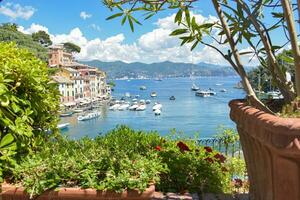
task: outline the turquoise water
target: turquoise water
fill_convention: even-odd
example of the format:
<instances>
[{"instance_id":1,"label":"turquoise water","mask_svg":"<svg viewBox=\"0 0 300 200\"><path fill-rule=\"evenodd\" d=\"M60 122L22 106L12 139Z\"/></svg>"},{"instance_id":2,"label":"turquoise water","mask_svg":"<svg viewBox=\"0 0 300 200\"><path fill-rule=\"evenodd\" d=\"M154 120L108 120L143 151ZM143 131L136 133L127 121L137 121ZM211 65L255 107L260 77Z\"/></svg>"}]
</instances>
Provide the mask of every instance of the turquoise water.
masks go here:
<instances>
[{"instance_id":1,"label":"turquoise water","mask_svg":"<svg viewBox=\"0 0 300 200\"><path fill-rule=\"evenodd\" d=\"M244 97L245 93L241 90L233 88L235 84L239 81L239 77L201 77L193 80L202 89L213 88L218 95L204 98L195 96L195 92L191 91L193 81L188 78L180 78L164 79L163 81L147 80L119 80L115 81L116 85L113 95L119 99L128 92L132 95L140 95L140 99L151 99L151 104L147 106L147 110L138 112L134 111L112 111L108 110L108 106L104 106L99 109L102 114L100 118L82 122L77 122L77 115L62 119L61 123L69 122L71 124L69 128L62 133L69 135L72 138L79 138L85 136L95 137L98 133L104 133L120 124L125 124L135 129L144 130L156 130L162 135L168 134L173 129L184 132L188 136L192 136L199 133L201 138L209 137L216 134L218 127L221 125L232 128L236 127L230 119L228 103L231 99ZM160 116L154 116L152 109L153 104L156 100L163 104L162 113ZM149 94L153 91L157 92L157 98L151 98ZM143 91L139 89L141 85L145 85L148 89ZM176 101L170 101L169 97L173 95L176 97ZM224 93L219 91L224 88L228 91Z\"/></svg>"}]
</instances>

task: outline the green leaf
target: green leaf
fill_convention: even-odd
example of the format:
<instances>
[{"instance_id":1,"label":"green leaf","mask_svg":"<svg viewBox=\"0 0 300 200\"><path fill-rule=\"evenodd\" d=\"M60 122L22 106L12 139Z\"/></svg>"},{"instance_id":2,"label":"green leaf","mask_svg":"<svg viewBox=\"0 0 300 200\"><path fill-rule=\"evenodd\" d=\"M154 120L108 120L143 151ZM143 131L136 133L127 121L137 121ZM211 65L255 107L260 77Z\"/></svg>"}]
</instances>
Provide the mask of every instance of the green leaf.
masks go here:
<instances>
[{"instance_id":1,"label":"green leaf","mask_svg":"<svg viewBox=\"0 0 300 200\"><path fill-rule=\"evenodd\" d=\"M174 30L170 35L170 36L174 36L182 34L187 33L187 29L176 29L178 30Z\"/></svg>"},{"instance_id":2,"label":"green leaf","mask_svg":"<svg viewBox=\"0 0 300 200\"><path fill-rule=\"evenodd\" d=\"M284 14L280 12L273 12L271 13L274 18L283 18L284 16Z\"/></svg>"},{"instance_id":3,"label":"green leaf","mask_svg":"<svg viewBox=\"0 0 300 200\"><path fill-rule=\"evenodd\" d=\"M132 32L134 32L134 27L131 16L129 14L128 18L129 24Z\"/></svg>"},{"instance_id":4,"label":"green leaf","mask_svg":"<svg viewBox=\"0 0 300 200\"><path fill-rule=\"evenodd\" d=\"M122 16L124 13L117 13L107 18L106 19L106 20L110 20L115 18L118 17Z\"/></svg>"},{"instance_id":5,"label":"green leaf","mask_svg":"<svg viewBox=\"0 0 300 200\"><path fill-rule=\"evenodd\" d=\"M6 146L10 144L14 141L14 137L10 134L6 134L8 135L5 135L2 139L0 143L0 148L4 148Z\"/></svg>"},{"instance_id":6,"label":"green leaf","mask_svg":"<svg viewBox=\"0 0 300 200\"><path fill-rule=\"evenodd\" d=\"M192 45L191 50L191 51L198 45L199 41L198 40Z\"/></svg>"},{"instance_id":7,"label":"green leaf","mask_svg":"<svg viewBox=\"0 0 300 200\"><path fill-rule=\"evenodd\" d=\"M124 25L125 21L126 23L127 16L125 15L122 20L121 23L121 25Z\"/></svg>"},{"instance_id":8,"label":"green leaf","mask_svg":"<svg viewBox=\"0 0 300 200\"><path fill-rule=\"evenodd\" d=\"M190 13L188 8L186 8L185 11L185 15L186 21L188 25L189 27L190 25L190 20L191 22L190 17Z\"/></svg>"},{"instance_id":9,"label":"green leaf","mask_svg":"<svg viewBox=\"0 0 300 200\"><path fill-rule=\"evenodd\" d=\"M174 20L175 24L177 21L178 25L181 23L182 17L182 11L180 8L176 15Z\"/></svg>"}]
</instances>

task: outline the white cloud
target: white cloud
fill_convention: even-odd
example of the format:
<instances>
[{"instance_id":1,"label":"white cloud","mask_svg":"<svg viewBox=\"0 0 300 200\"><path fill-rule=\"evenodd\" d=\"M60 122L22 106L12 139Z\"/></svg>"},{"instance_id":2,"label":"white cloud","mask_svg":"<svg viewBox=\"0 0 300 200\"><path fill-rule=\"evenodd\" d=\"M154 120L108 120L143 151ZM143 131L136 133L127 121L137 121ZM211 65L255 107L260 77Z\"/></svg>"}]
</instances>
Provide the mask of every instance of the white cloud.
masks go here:
<instances>
[{"instance_id":1,"label":"white cloud","mask_svg":"<svg viewBox=\"0 0 300 200\"><path fill-rule=\"evenodd\" d=\"M83 12L80 12L80 17L85 20L92 17L92 15L85 12L85 11L81 11Z\"/></svg>"},{"instance_id":2,"label":"white cloud","mask_svg":"<svg viewBox=\"0 0 300 200\"><path fill-rule=\"evenodd\" d=\"M204 62L216 64L229 65L227 62L218 52L211 48L203 45L198 47L192 52L190 50L191 44L180 46L181 41L177 38L168 35L175 29L179 27L173 23L174 15L158 20L155 24L156 28L151 31L144 34L139 37L136 42L129 44L125 44L125 35L119 34L103 39L97 38L90 40L86 38L82 31L78 27L73 29L68 34L58 34L54 35L50 33L50 37L54 44L69 42L75 43L81 47L81 51L79 54L75 55L78 60L94 60L111 61L138 62L142 62L149 63L167 61L178 62L195 63ZM211 21L215 21L218 19L212 16L206 17L198 14L196 15L191 14L196 17L198 22ZM30 28L26 29L22 30L28 32L33 32L33 30L42 29L49 31L41 25L33 24ZM228 45L219 45L218 48L222 51L227 52L228 49ZM248 61L250 57L244 56L243 60L245 64L249 65ZM217 45L214 41L212 44Z\"/></svg>"},{"instance_id":3,"label":"white cloud","mask_svg":"<svg viewBox=\"0 0 300 200\"><path fill-rule=\"evenodd\" d=\"M18 29L20 32L27 34L31 34L39 31L46 31L44 32L49 33L49 31L47 27L37 24L33 23L30 27L26 29L22 26L19 26Z\"/></svg>"},{"instance_id":4,"label":"white cloud","mask_svg":"<svg viewBox=\"0 0 300 200\"><path fill-rule=\"evenodd\" d=\"M0 13L8 17L9 17L14 20L18 18L24 19L27 20L35 13L36 9L30 6L21 6L20 4L6 3L5 5L1 5L0 8Z\"/></svg>"}]
</instances>

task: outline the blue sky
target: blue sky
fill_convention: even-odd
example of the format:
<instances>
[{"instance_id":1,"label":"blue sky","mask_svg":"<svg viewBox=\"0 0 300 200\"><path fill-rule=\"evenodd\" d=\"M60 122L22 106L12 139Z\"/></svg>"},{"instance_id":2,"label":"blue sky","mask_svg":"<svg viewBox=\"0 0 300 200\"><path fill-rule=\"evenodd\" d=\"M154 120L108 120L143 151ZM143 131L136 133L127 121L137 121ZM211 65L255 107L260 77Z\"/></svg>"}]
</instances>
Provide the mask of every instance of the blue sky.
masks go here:
<instances>
[{"instance_id":1,"label":"blue sky","mask_svg":"<svg viewBox=\"0 0 300 200\"><path fill-rule=\"evenodd\" d=\"M173 23L173 15L175 11L165 11L160 13L149 20L143 22L143 26L136 26L133 34L128 25L121 26L120 19L106 21L105 18L113 14L110 10L105 7L100 0L50 0L3 0L0 4L0 22L13 22L19 25L21 31L28 34L40 30L45 30L51 35L51 39L56 43L63 42L72 42L76 43L82 47L82 52L76 57L80 60L89 60L96 59L106 61L110 61L121 60L127 62L134 62L138 61L150 63L168 60L176 62L207 62L221 64L226 64L224 60L213 50L206 47L200 46L192 53L188 50L188 46L179 48L180 41L167 35L177 27ZM199 20L213 20L215 15L213 8L209 0L199 0L194 6L193 12ZM248 48L244 46L241 48Z\"/></svg>"}]
</instances>

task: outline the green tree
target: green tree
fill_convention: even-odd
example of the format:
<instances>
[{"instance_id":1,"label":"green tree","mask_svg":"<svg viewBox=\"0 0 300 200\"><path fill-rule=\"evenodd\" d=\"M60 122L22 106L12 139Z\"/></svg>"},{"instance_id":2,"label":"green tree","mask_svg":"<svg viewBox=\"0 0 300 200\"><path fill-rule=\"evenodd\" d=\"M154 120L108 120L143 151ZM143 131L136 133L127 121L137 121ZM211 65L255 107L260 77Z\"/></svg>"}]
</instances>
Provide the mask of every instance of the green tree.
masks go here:
<instances>
[{"instance_id":1,"label":"green tree","mask_svg":"<svg viewBox=\"0 0 300 200\"><path fill-rule=\"evenodd\" d=\"M49 77L46 63L38 59L30 52L26 49L17 48L16 43L8 43L0 42L0 116L0 174L3 165L14 164L15 159L32 150L39 142L42 139L49 136L49 131L55 133L57 129L59 102L59 95L56 84L52 83Z\"/></svg>"},{"instance_id":2,"label":"green tree","mask_svg":"<svg viewBox=\"0 0 300 200\"><path fill-rule=\"evenodd\" d=\"M67 52L72 53L80 53L81 49L80 47L73 43L67 42L68 43L64 43L64 47Z\"/></svg>"},{"instance_id":3,"label":"green tree","mask_svg":"<svg viewBox=\"0 0 300 200\"><path fill-rule=\"evenodd\" d=\"M42 45L47 47L48 46L52 45L52 42L49 35L44 31L39 31L37 32L32 34L33 41L39 42Z\"/></svg>"},{"instance_id":4,"label":"green tree","mask_svg":"<svg viewBox=\"0 0 300 200\"><path fill-rule=\"evenodd\" d=\"M16 32L19 30L17 30L18 26L18 25L14 23L3 23L3 25L2 23L0 27L2 28Z\"/></svg>"}]
</instances>

